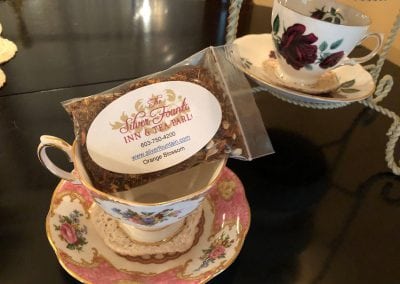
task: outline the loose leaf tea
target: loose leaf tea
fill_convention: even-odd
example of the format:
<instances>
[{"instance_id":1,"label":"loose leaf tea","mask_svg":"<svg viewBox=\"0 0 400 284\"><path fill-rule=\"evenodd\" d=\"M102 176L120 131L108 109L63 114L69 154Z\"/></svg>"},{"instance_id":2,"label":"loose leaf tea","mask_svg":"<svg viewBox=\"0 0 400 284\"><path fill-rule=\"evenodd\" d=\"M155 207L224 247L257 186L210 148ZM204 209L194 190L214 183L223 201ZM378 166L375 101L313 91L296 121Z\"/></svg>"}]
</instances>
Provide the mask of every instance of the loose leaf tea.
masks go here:
<instances>
[{"instance_id":1,"label":"loose leaf tea","mask_svg":"<svg viewBox=\"0 0 400 284\"><path fill-rule=\"evenodd\" d=\"M65 108L71 114L75 124L76 135L78 139L81 150L81 156L85 167L95 187L104 191L124 191L148 182L160 177L190 168L204 161L212 161L218 159L223 159L231 153L238 155L243 154L244 149L243 144L243 138L240 133L236 119L229 101L216 80L205 68L190 66L176 68L176 72L169 76L159 76L137 81L129 84L127 88L119 92L91 96L65 104ZM189 158L179 164L161 171L151 173L134 175L117 173L106 170L94 162L90 156L86 144L86 136L93 121L100 112L109 104L127 92L152 84L158 83L165 81L183 81L195 83L207 89L217 98L220 103L222 114L222 121L217 132L205 147ZM122 122L114 122L111 126L116 128L122 126ZM121 120L126 120L126 114L122 114Z\"/></svg>"},{"instance_id":2,"label":"loose leaf tea","mask_svg":"<svg viewBox=\"0 0 400 284\"><path fill-rule=\"evenodd\" d=\"M80 148L81 159L94 187L105 192L119 192L128 190L155 180L162 177L188 169L200 164L230 157L248 160L273 152L259 113L255 105L250 86L244 76L229 63L225 58L223 50L216 48L209 48L174 66L164 71L146 76L126 83L103 93L82 98L74 99L64 102L63 106L73 119L76 138ZM220 124L212 138L198 151L186 159L176 164L160 170L138 174L129 174L107 170L94 161L87 146L87 135L93 122L106 107L129 92L161 82L187 82L195 84L204 88L215 97L219 104L222 115ZM115 115L113 120L108 123L108 128L116 130L123 128L125 123L133 114L122 111ZM165 93L165 101L177 101L175 92L166 88ZM146 106L139 100L132 104L136 111L143 111ZM234 99L232 93L237 93ZM243 117L242 123L238 117ZM163 126L168 130L168 124ZM241 126L246 123L246 128ZM190 131L196 132L196 128Z\"/></svg>"}]
</instances>

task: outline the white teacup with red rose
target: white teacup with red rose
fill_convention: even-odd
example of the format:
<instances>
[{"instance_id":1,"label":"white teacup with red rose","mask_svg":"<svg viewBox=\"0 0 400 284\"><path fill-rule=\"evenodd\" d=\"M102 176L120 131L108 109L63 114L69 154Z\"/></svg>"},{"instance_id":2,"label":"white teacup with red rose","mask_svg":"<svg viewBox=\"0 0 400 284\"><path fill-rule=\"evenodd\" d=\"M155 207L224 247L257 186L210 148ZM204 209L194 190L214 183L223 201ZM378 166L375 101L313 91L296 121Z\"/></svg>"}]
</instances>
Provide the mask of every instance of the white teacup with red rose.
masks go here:
<instances>
[{"instance_id":1,"label":"white teacup with red rose","mask_svg":"<svg viewBox=\"0 0 400 284\"><path fill-rule=\"evenodd\" d=\"M329 70L345 65L352 65L365 62L373 58L382 46L383 42L382 34L368 31L371 21L367 15L349 6L330 0L274 0L272 15L272 32L273 44L276 57L275 75L286 85L301 89L316 86L320 80L324 80L333 86L318 86L322 87L335 88L335 82L338 83L336 76ZM365 56L357 58L348 58L349 53L367 37L374 37L377 43L375 48Z\"/></svg>"}]
</instances>

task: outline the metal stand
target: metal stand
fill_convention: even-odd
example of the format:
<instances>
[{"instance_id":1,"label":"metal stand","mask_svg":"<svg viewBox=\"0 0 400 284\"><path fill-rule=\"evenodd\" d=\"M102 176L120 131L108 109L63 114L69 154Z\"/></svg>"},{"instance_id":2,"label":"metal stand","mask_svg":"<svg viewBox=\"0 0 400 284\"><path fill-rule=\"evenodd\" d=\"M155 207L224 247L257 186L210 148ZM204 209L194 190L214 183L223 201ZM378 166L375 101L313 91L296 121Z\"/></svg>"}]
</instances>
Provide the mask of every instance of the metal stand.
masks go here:
<instances>
[{"instance_id":1,"label":"metal stand","mask_svg":"<svg viewBox=\"0 0 400 284\"><path fill-rule=\"evenodd\" d=\"M400 168L394 157L394 150L397 142L400 136L400 117L394 112L378 104L388 95L392 88L393 84L393 79L391 75L384 75L378 82L382 67L386 59L388 53L391 48L400 28L400 10L379 56L379 59L375 65L369 65L364 68L370 72L377 86L375 92L370 98L358 102L365 106L374 110L394 120L386 134L388 136L388 140L385 151L385 159L389 168L390 168L395 175L400 175ZM243 0L231 0L229 10L228 23L226 35L226 43L229 44L233 42L236 37L240 11ZM282 97L278 93L268 90L269 93L284 101L303 107L318 109L333 109L349 105L350 103L346 102L334 103L326 103L322 104L318 103L307 103ZM255 92L262 91L268 91L264 88L260 86L253 89Z\"/></svg>"}]
</instances>

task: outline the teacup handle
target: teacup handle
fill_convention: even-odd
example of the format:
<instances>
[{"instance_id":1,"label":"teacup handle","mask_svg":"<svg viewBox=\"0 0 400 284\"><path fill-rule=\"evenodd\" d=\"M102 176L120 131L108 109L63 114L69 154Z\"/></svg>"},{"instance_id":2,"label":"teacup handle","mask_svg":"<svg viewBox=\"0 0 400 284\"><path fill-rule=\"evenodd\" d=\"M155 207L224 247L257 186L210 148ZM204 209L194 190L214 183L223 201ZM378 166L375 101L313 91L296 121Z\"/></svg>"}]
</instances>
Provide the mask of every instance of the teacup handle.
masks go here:
<instances>
[{"instance_id":1,"label":"teacup handle","mask_svg":"<svg viewBox=\"0 0 400 284\"><path fill-rule=\"evenodd\" d=\"M373 58L378 52L381 48L383 44L384 37L382 33L371 32L367 34L360 40L359 44L363 41L369 37L372 37L376 39L377 43L376 47L369 53L367 55L360 57L354 58L350 58L343 61L339 64L340 66L347 65L351 65L360 64L365 62Z\"/></svg>"},{"instance_id":2,"label":"teacup handle","mask_svg":"<svg viewBox=\"0 0 400 284\"><path fill-rule=\"evenodd\" d=\"M73 173L63 170L54 164L48 156L46 150L47 148L52 147L60 150L64 152L68 157L71 162L73 161L72 146L65 141L57 137L46 135L42 135L40 138L40 143L37 149L37 154L41 163L52 173L57 176L65 180L74 181L79 180L73 174Z\"/></svg>"}]
</instances>

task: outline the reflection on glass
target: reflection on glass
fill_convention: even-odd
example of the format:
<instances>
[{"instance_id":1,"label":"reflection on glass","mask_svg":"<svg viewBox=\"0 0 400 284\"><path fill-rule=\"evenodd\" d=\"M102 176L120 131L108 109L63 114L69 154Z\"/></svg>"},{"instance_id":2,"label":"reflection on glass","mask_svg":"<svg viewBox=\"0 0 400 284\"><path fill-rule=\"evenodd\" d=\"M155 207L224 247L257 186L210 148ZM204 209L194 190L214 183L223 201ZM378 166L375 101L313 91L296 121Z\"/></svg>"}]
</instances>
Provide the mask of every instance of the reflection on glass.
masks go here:
<instances>
[{"instance_id":1,"label":"reflection on glass","mask_svg":"<svg viewBox=\"0 0 400 284\"><path fill-rule=\"evenodd\" d=\"M133 21L134 25L141 25L143 27L143 31L146 33L153 31L157 32L161 32L165 28L165 24L166 16L168 13L168 9L166 5L165 1L154 1L145 0L136 2L135 3L134 11L136 11L133 16Z\"/></svg>"},{"instance_id":2,"label":"reflection on glass","mask_svg":"<svg viewBox=\"0 0 400 284\"><path fill-rule=\"evenodd\" d=\"M172 62L172 61L174 58L175 57L173 53L169 53L164 59L164 62L168 64L168 63Z\"/></svg>"},{"instance_id":3,"label":"reflection on glass","mask_svg":"<svg viewBox=\"0 0 400 284\"><path fill-rule=\"evenodd\" d=\"M152 12L149 0L144 0L138 11L135 14L133 18L134 22L136 22L139 20L141 20L143 24L144 31L147 32L150 30L150 20Z\"/></svg>"},{"instance_id":4,"label":"reflection on glass","mask_svg":"<svg viewBox=\"0 0 400 284\"><path fill-rule=\"evenodd\" d=\"M22 45L25 47L30 47L32 44L32 40L26 25L25 20L23 16L23 4L24 0L15 0L11 1L6 1L12 8L14 11L17 17L18 30Z\"/></svg>"}]
</instances>

